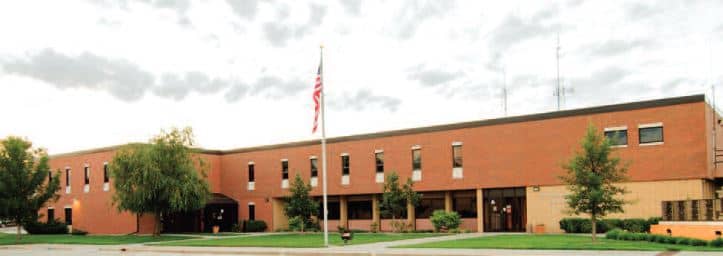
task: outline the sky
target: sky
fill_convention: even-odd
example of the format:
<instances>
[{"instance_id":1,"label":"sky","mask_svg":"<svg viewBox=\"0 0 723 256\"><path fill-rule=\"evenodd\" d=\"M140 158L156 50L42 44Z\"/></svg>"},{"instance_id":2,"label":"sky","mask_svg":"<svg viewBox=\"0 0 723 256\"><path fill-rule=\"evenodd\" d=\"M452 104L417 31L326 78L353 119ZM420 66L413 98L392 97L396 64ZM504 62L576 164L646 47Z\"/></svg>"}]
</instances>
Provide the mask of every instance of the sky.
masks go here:
<instances>
[{"instance_id":1,"label":"sky","mask_svg":"<svg viewBox=\"0 0 723 256\"><path fill-rule=\"evenodd\" d=\"M558 39L560 81L566 92L561 108L568 109L704 93L712 97L711 87L723 83L723 1L358 1L151 0L85 1L28 1L0 1L0 137L21 136L54 154L134 142L143 142L170 127L193 127L198 147L224 149L315 139L321 135L311 133L314 114L312 92L323 44L327 138L355 134L554 111L558 108L556 99ZM507 95L507 114L503 103L504 87Z\"/></svg>"}]
</instances>

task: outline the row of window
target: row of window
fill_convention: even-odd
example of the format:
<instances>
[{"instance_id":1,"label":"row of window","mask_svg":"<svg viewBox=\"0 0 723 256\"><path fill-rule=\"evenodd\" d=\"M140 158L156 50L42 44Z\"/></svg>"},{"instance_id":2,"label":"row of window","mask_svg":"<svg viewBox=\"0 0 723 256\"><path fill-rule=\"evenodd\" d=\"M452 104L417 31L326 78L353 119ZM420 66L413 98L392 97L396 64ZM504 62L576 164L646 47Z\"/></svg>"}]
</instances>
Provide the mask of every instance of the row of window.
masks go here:
<instances>
[{"instance_id":1,"label":"row of window","mask_svg":"<svg viewBox=\"0 0 723 256\"><path fill-rule=\"evenodd\" d=\"M65 224L68 225L72 225L72 208L68 207L67 206L64 210L65 220ZM55 220L55 213L54 208L48 208L47 211L47 222L50 222Z\"/></svg>"},{"instance_id":2,"label":"row of window","mask_svg":"<svg viewBox=\"0 0 723 256\"><path fill-rule=\"evenodd\" d=\"M654 144L663 143L663 128L662 123L654 123L656 124L640 125L638 129L638 138L639 144L643 145L648 144ZM617 127L613 128L606 128L604 132L604 136L609 140L612 146L624 146L628 145L628 138L627 127Z\"/></svg>"},{"instance_id":3,"label":"row of window","mask_svg":"<svg viewBox=\"0 0 723 256\"><path fill-rule=\"evenodd\" d=\"M462 168L462 147L461 143L456 143L452 145L452 168ZM412 154L412 169L415 171L421 171L422 165L421 148L417 146L412 148L411 152ZM374 154L376 173L384 173L384 152L378 149ZM345 153L341 155L341 173L344 177L350 175L350 156ZM287 159L281 159L281 172L282 180L288 180L289 176L289 164ZM317 158L312 156L310 159L310 171L311 177L318 177L318 163ZM255 182L255 162L249 162L248 167L248 182Z\"/></svg>"},{"instance_id":4,"label":"row of window","mask_svg":"<svg viewBox=\"0 0 723 256\"><path fill-rule=\"evenodd\" d=\"M72 173L71 168L67 167L66 166L65 173L65 184L66 188L71 186L71 181ZM105 183L109 183L109 178L110 180L109 173L108 164L104 162L103 169L103 182ZM84 185L89 185L90 183L90 167L86 165L84 168ZM52 171L49 171L48 176L48 181L51 182L53 177Z\"/></svg>"}]
</instances>

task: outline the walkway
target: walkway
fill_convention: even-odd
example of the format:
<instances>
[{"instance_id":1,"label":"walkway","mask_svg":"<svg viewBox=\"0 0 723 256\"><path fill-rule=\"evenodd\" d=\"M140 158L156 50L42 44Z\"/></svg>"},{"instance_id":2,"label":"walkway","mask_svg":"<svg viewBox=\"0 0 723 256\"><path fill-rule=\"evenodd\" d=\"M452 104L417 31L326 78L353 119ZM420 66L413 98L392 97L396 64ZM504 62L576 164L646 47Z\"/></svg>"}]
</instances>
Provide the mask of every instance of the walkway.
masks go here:
<instances>
[{"instance_id":1,"label":"walkway","mask_svg":"<svg viewBox=\"0 0 723 256\"><path fill-rule=\"evenodd\" d=\"M351 256L362 255L366 256L429 255L464 256L479 255L490 256L494 255L513 256L544 256L557 255L568 256L579 255L583 256L602 255L643 256L669 255L684 256L721 256L722 252L663 252L629 251L581 251L559 250L511 250L489 249L422 249L388 248L395 246L436 241L455 240L483 236L491 236L499 234L483 233L464 234L404 240L369 244L338 246L327 248L269 248L247 247L198 247L164 246L145 246L141 244L104 246L92 245L32 245L0 246L0 255L43 255L64 256L77 255L81 256L100 255L232 255L282 255L295 256L318 255L336 255Z\"/></svg>"}]
</instances>

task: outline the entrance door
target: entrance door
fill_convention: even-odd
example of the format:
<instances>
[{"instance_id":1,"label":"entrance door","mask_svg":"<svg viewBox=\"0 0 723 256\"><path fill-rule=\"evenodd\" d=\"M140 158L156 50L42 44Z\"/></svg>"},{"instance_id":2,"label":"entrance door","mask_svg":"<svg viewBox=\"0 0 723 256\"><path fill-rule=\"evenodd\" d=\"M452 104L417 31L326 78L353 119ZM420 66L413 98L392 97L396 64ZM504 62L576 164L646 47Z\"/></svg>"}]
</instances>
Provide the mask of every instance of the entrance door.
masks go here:
<instances>
[{"instance_id":1,"label":"entrance door","mask_svg":"<svg viewBox=\"0 0 723 256\"><path fill-rule=\"evenodd\" d=\"M520 188L488 189L483 190L484 208L484 232L526 232L526 200L525 187Z\"/></svg>"}]
</instances>

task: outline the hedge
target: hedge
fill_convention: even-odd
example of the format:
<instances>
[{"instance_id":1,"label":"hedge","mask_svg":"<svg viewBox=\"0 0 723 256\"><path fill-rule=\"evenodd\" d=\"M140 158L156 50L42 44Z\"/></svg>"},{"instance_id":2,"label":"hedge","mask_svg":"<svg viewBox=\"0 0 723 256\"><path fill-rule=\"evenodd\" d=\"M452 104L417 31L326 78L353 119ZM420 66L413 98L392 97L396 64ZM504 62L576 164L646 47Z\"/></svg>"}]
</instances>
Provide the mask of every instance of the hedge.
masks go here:
<instances>
[{"instance_id":1,"label":"hedge","mask_svg":"<svg viewBox=\"0 0 723 256\"><path fill-rule=\"evenodd\" d=\"M625 231L621 229L617 228L610 231L605 234L606 239L617 240L640 241L645 241L658 243L671 244L685 245L694 246L700 246L723 247L723 239L718 239L708 242L704 240L694 238L682 237L674 237L665 235L661 235L645 233L640 233Z\"/></svg>"},{"instance_id":2,"label":"hedge","mask_svg":"<svg viewBox=\"0 0 723 256\"><path fill-rule=\"evenodd\" d=\"M650 226L658 223L661 218L655 217L647 219L638 218L624 219L605 219L596 221L597 233L605 233L616 228L638 233L643 232L649 232ZM564 218L559 221L560 229L565 230L566 233L591 233L592 231L591 221L587 218Z\"/></svg>"},{"instance_id":3,"label":"hedge","mask_svg":"<svg viewBox=\"0 0 723 256\"><path fill-rule=\"evenodd\" d=\"M30 234L68 234L69 231L67 225L62 222L56 221L51 221L46 223L34 221L32 222L28 222L23 225L23 228Z\"/></svg>"},{"instance_id":4,"label":"hedge","mask_svg":"<svg viewBox=\"0 0 723 256\"><path fill-rule=\"evenodd\" d=\"M266 230L267 229L267 225L264 221L260 220L245 220L244 219L242 228L243 232L262 232Z\"/></svg>"}]
</instances>

